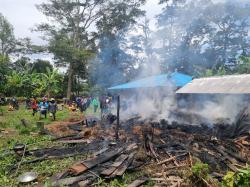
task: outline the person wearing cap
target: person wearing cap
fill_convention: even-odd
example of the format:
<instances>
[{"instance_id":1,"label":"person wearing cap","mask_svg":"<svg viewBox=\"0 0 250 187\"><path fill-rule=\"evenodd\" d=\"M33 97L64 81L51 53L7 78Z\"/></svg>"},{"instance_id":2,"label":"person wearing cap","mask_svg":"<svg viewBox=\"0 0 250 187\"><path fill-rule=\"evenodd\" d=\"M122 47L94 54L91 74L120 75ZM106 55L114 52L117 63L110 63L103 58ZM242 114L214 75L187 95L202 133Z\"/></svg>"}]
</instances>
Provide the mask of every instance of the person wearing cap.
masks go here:
<instances>
[{"instance_id":1,"label":"person wearing cap","mask_svg":"<svg viewBox=\"0 0 250 187\"><path fill-rule=\"evenodd\" d=\"M56 118L56 111L58 110L57 103L56 103L54 98L51 98L51 99L48 106L48 110L50 113L50 115L51 113L54 121Z\"/></svg>"}]
</instances>

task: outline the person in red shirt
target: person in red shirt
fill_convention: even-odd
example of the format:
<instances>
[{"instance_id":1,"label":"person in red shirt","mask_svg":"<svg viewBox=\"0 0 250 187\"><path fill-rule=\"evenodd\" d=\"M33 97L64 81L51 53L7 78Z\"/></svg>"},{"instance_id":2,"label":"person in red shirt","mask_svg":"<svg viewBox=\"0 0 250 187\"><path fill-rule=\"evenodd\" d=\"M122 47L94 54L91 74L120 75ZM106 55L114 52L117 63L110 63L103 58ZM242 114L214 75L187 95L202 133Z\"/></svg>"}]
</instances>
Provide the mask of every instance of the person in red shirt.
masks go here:
<instances>
[{"instance_id":1,"label":"person in red shirt","mask_svg":"<svg viewBox=\"0 0 250 187\"><path fill-rule=\"evenodd\" d=\"M31 106L33 111L32 115L34 116L37 112L38 107L38 103L35 97L34 97L31 103Z\"/></svg>"}]
</instances>

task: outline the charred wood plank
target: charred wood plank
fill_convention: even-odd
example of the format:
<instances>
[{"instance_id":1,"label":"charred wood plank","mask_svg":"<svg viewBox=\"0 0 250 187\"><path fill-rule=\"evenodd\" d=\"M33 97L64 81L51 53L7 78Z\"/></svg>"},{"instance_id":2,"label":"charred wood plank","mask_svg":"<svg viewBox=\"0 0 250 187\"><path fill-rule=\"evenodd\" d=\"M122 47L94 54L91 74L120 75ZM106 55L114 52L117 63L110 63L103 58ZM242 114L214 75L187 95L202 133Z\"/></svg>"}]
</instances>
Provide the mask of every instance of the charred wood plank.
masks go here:
<instances>
[{"instance_id":1,"label":"charred wood plank","mask_svg":"<svg viewBox=\"0 0 250 187\"><path fill-rule=\"evenodd\" d=\"M52 186L60 186L71 185L80 181L86 180L87 179L93 176L89 174L89 175L84 174L84 175L77 176L75 177L71 177L57 180L52 183Z\"/></svg>"},{"instance_id":2,"label":"charred wood plank","mask_svg":"<svg viewBox=\"0 0 250 187\"><path fill-rule=\"evenodd\" d=\"M55 141L63 139L69 139L67 138L74 139L80 139L84 137L82 136L77 135L79 134L72 134L70 135L69 135L57 137L51 140L51 141Z\"/></svg>"},{"instance_id":3,"label":"charred wood plank","mask_svg":"<svg viewBox=\"0 0 250 187\"><path fill-rule=\"evenodd\" d=\"M78 186L81 187L89 187L91 183L96 179L94 178L90 178L92 179L88 179L83 181L78 182Z\"/></svg>"},{"instance_id":4,"label":"charred wood plank","mask_svg":"<svg viewBox=\"0 0 250 187\"><path fill-rule=\"evenodd\" d=\"M116 150L111 151L103 153L96 157L82 162L74 165L70 168L70 171L75 174L79 174L91 168L92 168L97 165L107 161L111 159L121 153L124 149L123 147L121 148L119 148Z\"/></svg>"},{"instance_id":5,"label":"charred wood plank","mask_svg":"<svg viewBox=\"0 0 250 187\"><path fill-rule=\"evenodd\" d=\"M220 149L227 153L228 154L232 157L233 157L239 161L245 163L247 162L247 159L243 158L239 155L238 154L233 152L229 150L224 148L225 147L220 146Z\"/></svg>"},{"instance_id":6,"label":"charred wood plank","mask_svg":"<svg viewBox=\"0 0 250 187\"><path fill-rule=\"evenodd\" d=\"M71 140L61 140L59 141L60 143L69 144L83 143L88 143L89 141L88 140L80 139L75 139Z\"/></svg>"},{"instance_id":7,"label":"charred wood plank","mask_svg":"<svg viewBox=\"0 0 250 187\"><path fill-rule=\"evenodd\" d=\"M126 160L112 173L110 177L112 178L113 177L118 176L122 176L126 170L132 162L134 158L135 152L131 152L133 153L130 153L127 159L128 160Z\"/></svg>"},{"instance_id":8,"label":"charred wood plank","mask_svg":"<svg viewBox=\"0 0 250 187\"><path fill-rule=\"evenodd\" d=\"M161 165L174 160L178 157L181 157L187 155L187 153L184 153L184 154L173 156L169 158L164 160L157 163L157 165Z\"/></svg>"},{"instance_id":9,"label":"charred wood plank","mask_svg":"<svg viewBox=\"0 0 250 187\"><path fill-rule=\"evenodd\" d=\"M145 183L150 179L146 178L140 178L142 179L138 179L134 181L130 184L129 183L128 187L136 187L140 186Z\"/></svg>"},{"instance_id":10,"label":"charred wood plank","mask_svg":"<svg viewBox=\"0 0 250 187\"><path fill-rule=\"evenodd\" d=\"M124 154L123 154L119 156L111 166L107 169L101 172L102 175L106 175L107 176L111 175L117 168L118 167L128 158L128 155Z\"/></svg>"},{"instance_id":11,"label":"charred wood plank","mask_svg":"<svg viewBox=\"0 0 250 187\"><path fill-rule=\"evenodd\" d=\"M229 168L233 171L235 172L239 170L233 165L234 164L236 163L236 160L231 158L229 155L222 150L214 146L214 150L215 149L227 160L232 163L232 164L228 163L225 164L229 167L227 168Z\"/></svg>"}]
</instances>

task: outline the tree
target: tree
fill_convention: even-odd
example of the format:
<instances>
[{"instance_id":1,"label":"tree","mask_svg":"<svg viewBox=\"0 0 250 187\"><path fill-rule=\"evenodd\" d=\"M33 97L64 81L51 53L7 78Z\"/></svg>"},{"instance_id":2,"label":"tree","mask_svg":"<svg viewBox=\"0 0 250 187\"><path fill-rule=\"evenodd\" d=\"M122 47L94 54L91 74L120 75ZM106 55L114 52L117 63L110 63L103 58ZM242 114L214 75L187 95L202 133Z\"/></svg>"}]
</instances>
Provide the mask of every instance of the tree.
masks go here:
<instances>
[{"instance_id":1,"label":"tree","mask_svg":"<svg viewBox=\"0 0 250 187\"><path fill-rule=\"evenodd\" d=\"M7 57L0 54L0 94L3 94L5 91L7 79L6 80L6 75L9 71L10 70L9 67L9 59Z\"/></svg>"},{"instance_id":2,"label":"tree","mask_svg":"<svg viewBox=\"0 0 250 187\"><path fill-rule=\"evenodd\" d=\"M206 69L211 69L215 72L222 72L218 74L222 74L225 72L231 72L235 66L236 60L239 55L249 53L249 18L250 14L249 9L245 4L232 2L216 3L210 0L202 1L168 1L167 3L163 0L162 2L166 4L165 8L158 18L158 23L161 27L157 34L161 36L158 41L162 41L162 46L157 49L163 60L163 63L166 63L170 71L178 70L190 74L199 76L200 73L206 71Z\"/></svg>"},{"instance_id":3,"label":"tree","mask_svg":"<svg viewBox=\"0 0 250 187\"><path fill-rule=\"evenodd\" d=\"M68 65L68 80L67 97L70 98L71 94L73 74L75 73L75 67L78 62L83 62L78 56L86 55L84 59L88 58L88 51L92 49L94 43L92 39L91 33L88 29L94 24L96 20L100 18L101 12L106 8L104 0L53 0L49 0L48 3L43 3L37 7L42 13L53 20L53 24L41 24L38 28L38 30L43 31L50 36L50 48L53 53L57 59L64 63ZM81 64L85 66L87 64Z\"/></svg>"},{"instance_id":4,"label":"tree","mask_svg":"<svg viewBox=\"0 0 250 187\"><path fill-rule=\"evenodd\" d=\"M50 62L45 60L39 59L38 59L34 62L33 62L31 71L34 73L45 73L47 72L47 68L49 68L52 72L53 67Z\"/></svg>"},{"instance_id":5,"label":"tree","mask_svg":"<svg viewBox=\"0 0 250 187\"><path fill-rule=\"evenodd\" d=\"M6 89L7 95L12 96L14 95L19 96L30 96L32 91L32 83L31 74L30 74L26 72L18 72L14 70L8 75L7 76L7 82Z\"/></svg>"},{"instance_id":6,"label":"tree","mask_svg":"<svg viewBox=\"0 0 250 187\"><path fill-rule=\"evenodd\" d=\"M16 72L20 72L29 71L27 72L31 73L32 66L31 59L27 57L21 57L11 64L13 70L18 71Z\"/></svg>"},{"instance_id":7,"label":"tree","mask_svg":"<svg viewBox=\"0 0 250 187\"><path fill-rule=\"evenodd\" d=\"M131 28L137 23L137 18L144 15L144 11L139 8L146 2L143 0L129 0L125 1L110 1L108 5L110 8L103 12L101 18L97 22L97 35L99 39L98 46L100 50L95 61L94 65L92 65L92 70L93 74L92 81L105 87L126 81L130 73L134 68L133 60L133 56L129 53L128 46L128 38L126 38L126 35Z\"/></svg>"},{"instance_id":8,"label":"tree","mask_svg":"<svg viewBox=\"0 0 250 187\"><path fill-rule=\"evenodd\" d=\"M208 17L212 22L214 26L214 32L213 32L209 42L211 44L207 51L212 51L214 56L217 57L213 60L215 60L217 66L222 66L220 65L234 63L231 59L236 59L239 53L243 53L249 50L250 46L248 38L250 25L249 19L250 15L249 7L248 7L234 3L226 3L224 4L219 4L213 5L207 8L206 12Z\"/></svg>"},{"instance_id":9,"label":"tree","mask_svg":"<svg viewBox=\"0 0 250 187\"><path fill-rule=\"evenodd\" d=\"M247 73L245 74L250 74L250 57L242 56L241 55L239 63L236 67L235 70L236 73L242 74Z\"/></svg>"},{"instance_id":10,"label":"tree","mask_svg":"<svg viewBox=\"0 0 250 187\"><path fill-rule=\"evenodd\" d=\"M48 97L49 99L51 96L51 94L56 94L60 92L61 91L61 87L60 85L62 82L63 77L59 74L58 69L54 69L52 70L48 67L46 67L46 73L42 73L40 74L42 82L43 88L43 89L45 93Z\"/></svg>"},{"instance_id":11,"label":"tree","mask_svg":"<svg viewBox=\"0 0 250 187\"><path fill-rule=\"evenodd\" d=\"M14 36L13 29L12 25L8 22L8 21L0 12L0 54L4 56L8 56L11 52L12 53L15 48L16 41Z\"/></svg>"}]
</instances>

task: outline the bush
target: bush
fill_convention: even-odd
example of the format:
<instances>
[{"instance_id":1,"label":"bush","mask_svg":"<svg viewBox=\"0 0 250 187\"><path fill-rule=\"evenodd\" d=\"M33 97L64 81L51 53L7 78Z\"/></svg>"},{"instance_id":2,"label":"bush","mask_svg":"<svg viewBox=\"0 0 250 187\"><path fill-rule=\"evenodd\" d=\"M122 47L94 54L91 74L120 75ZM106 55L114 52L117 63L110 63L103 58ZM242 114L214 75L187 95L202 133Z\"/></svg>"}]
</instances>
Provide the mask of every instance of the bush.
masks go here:
<instances>
[{"instance_id":1,"label":"bush","mask_svg":"<svg viewBox=\"0 0 250 187\"><path fill-rule=\"evenodd\" d=\"M223 177L222 186L223 187L246 187L250 186L250 168L245 168L247 169L239 170L239 171L235 173L233 172L229 172Z\"/></svg>"},{"instance_id":2,"label":"bush","mask_svg":"<svg viewBox=\"0 0 250 187\"><path fill-rule=\"evenodd\" d=\"M192 170L192 173L198 177L206 178L208 175L209 170L208 165L209 164L199 163L199 162L197 163L193 166L191 170Z\"/></svg>"},{"instance_id":3,"label":"bush","mask_svg":"<svg viewBox=\"0 0 250 187\"><path fill-rule=\"evenodd\" d=\"M20 127L20 134L24 134L29 135L30 134L30 130L27 128L22 127L21 129Z\"/></svg>"}]
</instances>

